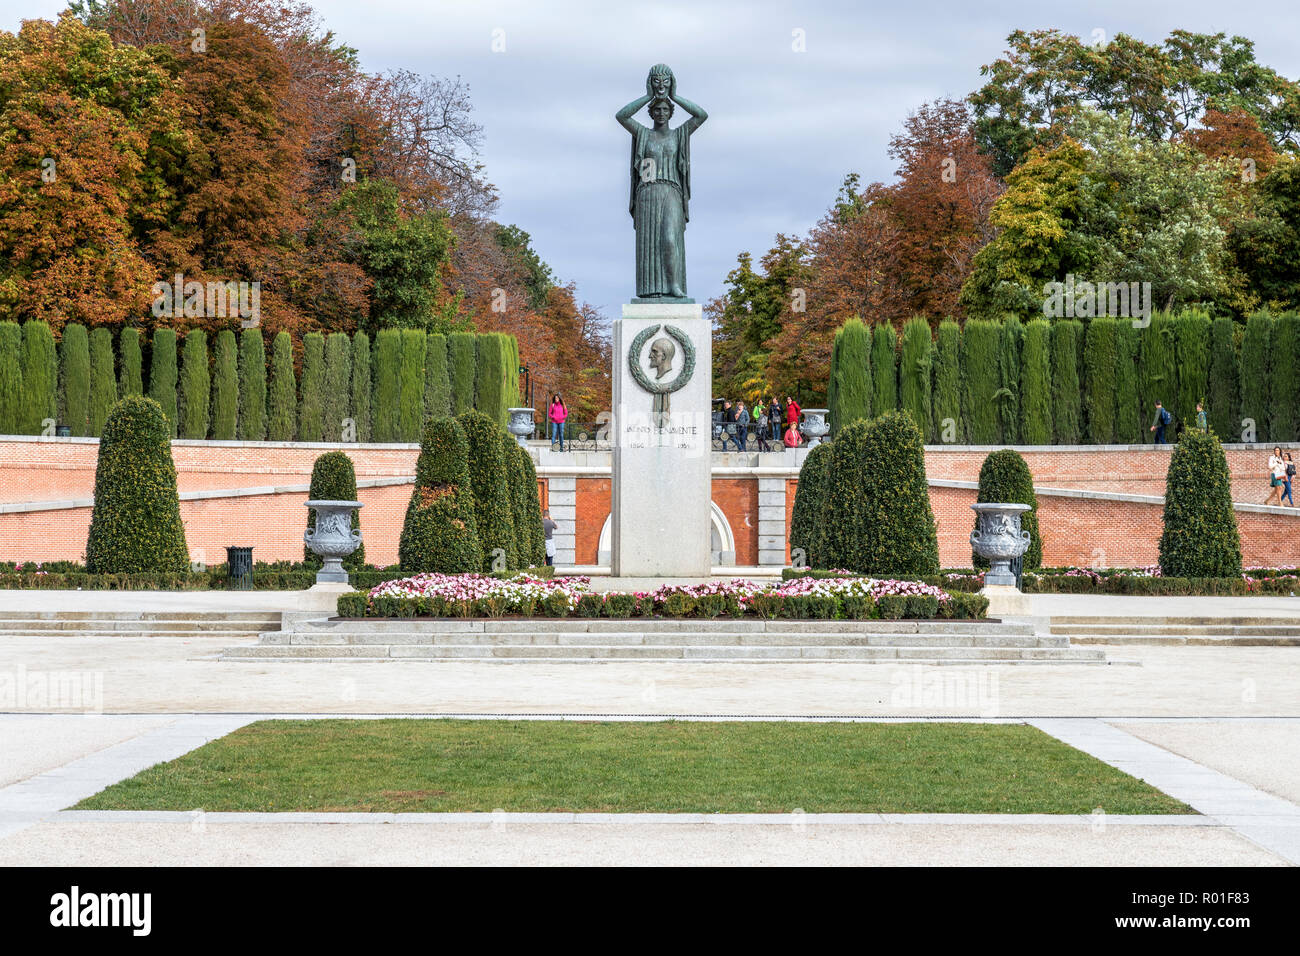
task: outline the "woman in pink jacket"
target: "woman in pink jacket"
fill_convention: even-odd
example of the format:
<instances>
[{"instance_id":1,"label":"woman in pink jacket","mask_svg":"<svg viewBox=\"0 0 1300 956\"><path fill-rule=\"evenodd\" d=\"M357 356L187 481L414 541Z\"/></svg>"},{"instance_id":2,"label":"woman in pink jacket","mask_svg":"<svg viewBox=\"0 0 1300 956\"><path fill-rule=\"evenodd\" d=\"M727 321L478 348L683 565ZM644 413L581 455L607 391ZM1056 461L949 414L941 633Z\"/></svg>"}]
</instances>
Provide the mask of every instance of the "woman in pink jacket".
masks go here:
<instances>
[{"instance_id":1,"label":"woman in pink jacket","mask_svg":"<svg viewBox=\"0 0 1300 956\"><path fill-rule=\"evenodd\" d=\"M568 414L567 407L559 393L554 393L548 411L548 417L550 424L550 440L553 449L558 439L560 452L564 452L564 425Z\"/></svg>"}]
</instances>

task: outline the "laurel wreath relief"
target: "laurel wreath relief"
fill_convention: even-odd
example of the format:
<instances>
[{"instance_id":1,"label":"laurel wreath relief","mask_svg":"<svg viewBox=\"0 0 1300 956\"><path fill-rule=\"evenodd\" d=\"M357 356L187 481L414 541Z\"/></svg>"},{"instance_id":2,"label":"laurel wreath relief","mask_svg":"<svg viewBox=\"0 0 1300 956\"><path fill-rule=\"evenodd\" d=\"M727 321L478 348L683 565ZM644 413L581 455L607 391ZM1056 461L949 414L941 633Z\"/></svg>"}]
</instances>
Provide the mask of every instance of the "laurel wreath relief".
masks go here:
<instances>
[{"instance_id":1,"label":"laurel wreath relief","mask_svg":"<svg viewBox=\"0 0 1300 956\"><path fill-rule=\"evenodd\" d=\"M628 357L630 369L637 384L651 394L665 394L678 390L688 383L693 373L696 361L695 349L688 335L678 327L671 325L658 325L642 330L634 339L630 347ZM640 360L642 350L651 337L658 333L662 328L670 337L676 341L683 351L684 357L683 367L675 378L668 382L657 382L651 381Z\"/></svg>"}]
</instances>

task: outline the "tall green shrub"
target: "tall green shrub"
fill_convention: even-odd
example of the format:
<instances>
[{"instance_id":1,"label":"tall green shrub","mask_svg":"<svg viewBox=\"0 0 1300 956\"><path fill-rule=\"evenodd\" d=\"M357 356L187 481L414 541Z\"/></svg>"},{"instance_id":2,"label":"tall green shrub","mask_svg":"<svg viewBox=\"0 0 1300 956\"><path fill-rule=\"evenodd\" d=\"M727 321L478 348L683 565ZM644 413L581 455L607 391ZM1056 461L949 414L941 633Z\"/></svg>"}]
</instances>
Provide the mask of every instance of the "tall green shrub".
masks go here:
<instances>
[{"instance_id":1,"label":"tall green shrub","mask_svg":"<svg viewBox=\"0 0 1300 956\"><path fill-rule=\"evenodd\" d=\"M22 328L14 321L0 321L0 435L12 435L20 433L23 391L22 386Z\"/></svg>"},{"instance_id":2,"label":"tall green shrub","mask_svg":"<svg viewBox=\"0 0 1300 956\"><path fill-rule=\"evenodd\" d=\"M544 535L535 470L531 467L531 458L512 436L503 433L502 441L509 468L512 515L516 539L516 554L519 567L539 566L545 564ZM542 548L541 559L538 560L537 545L540 541Z\"/></svg>"},{"instance_id":3,"label":"tall green shrub","mask_svg":"<svg viewBox=\"0 0 1300 956\"><path fill-rule=\"evenodd\" d=\"M1274 323L1270 353L1270 393L1269 440L1273 442L1290 442L1300 439L1300 314L1288 312L1277 317Z\"/></svg>"},{"instance_id":4,"label":"tall green shrub","mask_svg":"<svg viewBox=\"0 0 1300 956\"><path fill-rule=\"evenodd\" d=\"M482 569L484 558L476 522L476 511L468 467L469 445L461 425L450 417L429 420L424 429L420 453L417 460L415 485L405 518L399 545L399 561L402 571L453 574L476 572Z\"/></svg>"},{"instance_id":5,"label":"tall green shrub","mask_svg":"<svg viewBox=\"0 0 1300 956\"><path fill-rule=\"evenodd\" d=\"M313 465L308 500L318 501L325 500L357 501L357 490L354 466L349 456L341 451L333 451L318 456ZM365 565L364 541L352 554L342 560L343 568L349 572L362 570ZM304 562L311 570L318 570L323 564L323 559L304 545ZM316 525L316 509L307 509L307 531L315 530ZM361 529L359 509L352 512L351 527L355 532Z\"/></svg>"},{"instance_id":6,"label":"tall green shrub","mask_svg":"<svg viewBox=\"0 0 1300 956\"><path fill-rule=\"evenodd\" d=\"M119 351L120 373L118 388L119 394L123 397L144 394L143 375L143 361L139 329L124 326L119 335Z\"/></svg>"},{"instance_id":7,"label":"tall green shrub","mask_svg":"<svg viewBox=\"0 0 1300 956\"><path fill-rule=\"evenodd\" d=\"M520 564L540 567L546 565L545 542L545 534L542 522L539 485L535 467L529 454L520 446L520 461L523 474L525 513L527 517L529 534L529 550L520 554Z\"/></svg>"},{"instance_id":8,"label":"tall green shrub","mask_svg":"<svg viewBox=\"0 0 1300 956\"><path fill-rule=\"evenodd\" d=\"M1085 333L1084 386L1084 405L1088 442L1096 444L1112 444L1116 439L1117 361L1117 346L1118 324L1116 319L1100 315L1089 322Z\"/></svg>"},{"instance_id":9,"label":"tall green shrub","mask_svg":"<svg viewBox=\"0 0 1300 956\"><path fill-rule=\"evenodd\" d=\"M961 355L963 390L963 416L967 424L969 440L976 445L997 444L1000 440L998 400L997 394L1000 386L998 355L1000 325L992 320L967 320L962 332Z\"/></svg>"},{"instance_id":10,"label":"tall green shrub","mask_svg":"<svg viewBox=\"0 0 1300 956\"><path fill-rule=\"evenodd\" d=\"M54 340L48 325L44 321L30 320L23 324L21 373L22 391L20 406L20 434L41 435L45 429L45 421L57 418L57 362Z\"/></svg>"},{"instance_id":11,"label":"tall green shrub","mask_svg":"<svg viewBox=\"0 0 1300 956\"><path fill-rule=\"evenodd\" d=\"M818 535L822 501L826 492L827 478L831 458L832 444L822 443L810 449L800 469L791 518L789 541L792 560L797 567L801 564L798 552L802 551L802 561L807 566L826 568L825 564L819 561L819 552L815 546Z\"/></svg>"},{"instance_id":12,"label":"tall green shrub","mask_svg":"<svg viewBox=\"0 0 1300 956\"><path fill-rule=\"evenodd\" d=\"M493 420L479 411L469 411L458 419L468 441L470 483L474 495L476 523L483 552L483 571L517 569L517 550L510 503L509 472L501 438L504 429Z\"/></svg>"},{"instance_id":13,"label":"tall green shrub","mask_svg":"<svg viewBox=\"0 0 1300 956\"><path fill-rule=\"evenodd\" d=\"M1269 422L1271 411L1271 377L1270 354L1272 346L1273 318L1266 310L1248 316L1241 346L1241 364L1240 373L1242 401L1240 426L1236 433L1243 435L1242 440L1265 441L1272 437L1269 433Z\"/></svg>"},{"instance_id":14,"label":"tall green shrub","mask_svg":"<svg viewBox=\"0 0 1300 956\"><path fill-rule=\"evenodd\" d=\"M1053 427L1056 443L1064 445L1078 445L1082 438L1082 420L1081 385L1079 378L1079 338L1082 332L1082 323L1077 320L1055 320L1053 324L1051 339L1051 368Z\"/></svg>"},{"instance_id":15,"label":"tall green shrub","mask_svg":"<svg viewBox=\"0 0 1300 956\"><path fill-rule=\"evenodd\" d=\"M273 338L270 384L268 400L267 438L272 441L294 441L297 420L296 383L292 350L292 342L288 332L282 330Z\"/></svg>"},{"instance_id":16,"label":"tall green shrub","mask_svg":"<svg viewBox=\"0 0 1300 956\"><path fill-rule=\"evenodd\" d=\"M98 450L93 511L86 548L86 569L92 573L138 573L183 574L189 572L190 562L180 511L175 468L170 447L171 427L157 401L139 396L129 396L118 403L108 416Z\"/></svg>"},{"instance_id":17,"label":"tall green shrub","mask_svg":"<svg viewBox=\"0 0 1300 956\"><path fill-rule=\"evenodd\" d=\"M351 344L347 335L343 333L331 333L326 340L323 403L323 423L322 434L325 441L338 442L344 436L345 419L351 418L350 390L352 365Z\"/></svg>"},{"instance_id":18,"label":"tall green shrub","mask_svg":"<svg viewBox=\"0 0 1300 956\"><path fill-rule=\"evenodd\" d=\"M904 323L901 345L899 367L900 408L908 413L916 424L924 440L929 440L933 434L931 399L931 381L933 357L933 344L930 326L926 318L916 317Z\"/></svg>"},{"instance_id":19,"label":"tall green shrub","mask_svg":"<svg viewBox=\"0 0 1300 956\"><path fill-rule=\"evenodd\" d=\"M1040 567L1042 562L1042 544L1037 516L1038 504L1031 473L1023 457L1013 449L1000 449L989 454L981 466L978 483L977 503L1017 503L1029 505L1031 509L1021 515L1021 530L1031 532L1030 545L1023 557L1023 570L1029 570ZM989 562L972 551L973 568L989 568ZM973 528L978 526L978 519L974 520Z\"/></svg>"},{"instance_id":20,"label":"tall green shrub","mask_svg":"<svg viewBox=\"0 0 1300 956\"><path fill-rule=\"evenodd\" d=\"M1165 577L1239 577L1243 571L1239 534L1232 501L1229 470L1223 450L1216 436L1189 430L1181 438L1171 457L1166 482L1163 529L1159 544L1159 561L1162 573Z\"/></svg>"},{"instance_id":21,"label":"tall green shrub","mask_svg":"<svg viewBox=\"0 0 1300 956\"><path fill-rule=\"evenodd\" d=\"M474 393L477 359L477 338L474 333L456 332L448 337L449 378L451 391L452 415L459 416L474 408Z\"/></svg>"},{"instance_id":22,"label":"tall green shrub","mask_svg":"<svg viewBox=\"0 0 1300 956\"><path fill-rule=\"evenodd\" d=\"M374 361L374 386L372 410L373 422L373 440L377 442L395 442L400 440L400 379L402 348L401 331L397 329L383 329L377 333L375 340Z\"/></svg>"},{"instance_id":23,"label":"tall green shrub","mask_svg":"<svg viewBox=\"0 0 1300 956\"><path fill-rule=\"evenodd\" d=\"M1175 334L1175 357L1177 369L1177 385L1175 415L1185 428L1193 428L1196 422L1196 403L1207 401L1209 377L1211 322L1207 314L1197 310L1190 310L1179 315L1174 324Z\"/></svg>"},{"instance_id":24,"label":"tall green shrub","mask_svg":"<svg viewBox=\"0 0 1300 956\"><path fill-rule=\"evenodd\" d=\"M853 317L836 333L833 345L828 396L830 423L833 434L850 422L869 417L872 385L870 364L871 346L871 332L861 319Z\"/></svg>"},{"instance_id":25,"label":"tall green shrub","mask_svg":"<svg viewBox=\"0 0 1300 956\"><path fill-rule=\"evenodd\" d=\"M1020 440L1020 383L1024 333L1024 326L1016 316L1010 314L1001 324L998 356L999 370L998 408L1001 439L1005 444L1017 444Z\"/></svg>"},{"instance_id":26,"label":"tall green shrub","mask_svg":"<svg viewBox=\"0 0 1300 956\"><path fill-rule=\"evenodd\" d=\"M260 327L244 328L240 333L238 438L247 441L260 441L265 439L267 432L267 373L264 341Z\"/></svg>"},{"instance_id":27,"label":"tall green shrub","mask_svg":"<svg viewBox=\"0 0 1300 956\"><path fill-rule=\"evenodd\" d=\"M1125 444L1138 444L1144 442L1143 412L1140 400L1138 367L1140 347L1140 330L1134 327L1131 320L1121 319L1117 323L1116 350L1116 437L1119 442Z\"/></svg>"},{"instance_id":28,"label":"tall green shrub","mask_svg":"<svg viewBox=\"0 0 1300 956\"><path fill-rule=\"evenodd\" d=\"M820 519L824 534L818 561L828 567L881 575L934 575L939 573L937 533L928 493L921 436L910 415L895 410L869 422L857 422L845 428L834 442Z\"/></svg>"},{"instance_id":29,"label":"tall green shrub","mask_svg":"<svg viewBox=\"0 0 1300 956\"><path fill-rule=\"evenodd\" d=\"M149 397L158 402L169 423L172 437L177 437L179 422L177 390L178 378L176 332L170 329L155 329L152 339L149 384Z\"/></svg>"},{"instance_id":30,"label":"tall green shrub","mask_svg":"<svg viewBox=\"0 0 1300 956\"><path fill-rule=\"evenodd\" d=\"M1173 321L1167 313L1155 312L1148 327L1141 331L1140 381L1142 412L1144 423L1144 436L1150 441L1150 434L1147 430L1154 417L1154 406L1157 401L1176 415L1175 407L1177 384L1176 351ZM1173 425L1175 429L1181 423L1176 416ZM1173 428L1167 432L1167 438L1173 438Z\"/></svg>"},{"instance_id":31,"label":"tall green shrub","mask_svg":"<svg viewBox=\"0 0 1300 956\"><path fill-rule=\"evenodd\" d=\"M1046 445L1054 443L1054 420L1052 410L1051 361L1051 340L1052 326L1045 319L1034 319L1026 323L1021 366L1021 416L1020 439L1025 445Z\"/></svg>"},{"instance_id":32,"label":"tall green shrub","mask_svg":"<svg viewBox=\"0 0 1300 956\"><path fill-rule=\"evenodd\" d=\"M90 363L88 331L80 324L71 323L64 326L62 340L59 348L60 370L59 390L60 396L60 423L68 425L72 436L85 437L90 433Z\"/></svg>"},{"instance_id":33,"label":"tall green shrub","mask_svg":"<svg viewBox=\"0 0 1300 956\"><path fill-rule=\"evenodd\" d=\"M872 346L870 363L872 392L871 409L873 414L878 415L898 408L897 389L897 336L893 326L888 323L873 326L872 335Z\"/></svg>"},{"instance_id":34,"label":"tall green shrub","mask_svg":"<svg viewBox=\"0 0 1300 956\"><path fill-rule=\"evenodd\" d=\"M507 420L505 400L505 337L497 333L478 335L475 387L475 408L504 427Z\"/></svg>"},{"instance_id":35,"label":"tall green shrub","mask_svg":"<svg viewBox=\"0 0 1300 956\"><path fill-rule=\"evenodd\" d=\"M368 335L359 331L353 336L352 349L352 414L356 441L367 442L371 441L372 389L372 371L370 341Z\"/></svg>"},{"instance_id":36,"label":"tall green shrub","mask_svg":"<svg viewBox=\"0 0 1300 956\"><path fill-rule=\"evenodd\" d=\"M236 333L228 329L219 332L215 340L212 387L212 412L211 435L214 440L234 440L237 436L239 396L239 384Z\"/></svg>"},{"instance_id":37,"label":"tall green shrub","mask_svg":"<svg viewBox=\"0 0 1300 956\"><path fill-rule=\"evenodd\" d=\"M298 437L300 441L319 442L323 440L324 428L324 337L322 333L315 332L304 335L302 339L303 351L302 377L299 386L300 396L298 410Z\"/></svg>"},{"instance_id":38,"label":"tall green shrub","mask_svg":"<svg viewBox=\"0 0 1300 956\"><path fill-rule=\"evenodd\" d=\"M114 359L112 333L106 328L100 327L91 331L89 341L91 374L90 397L90 435L101 436L109 413L117 401L117 384Z\"/></svg>"},{"instance_id":39,"label":"tall green shrub","mask_svg":"<svg viewBox=\"0 0 1300 956\"><path fill-rule=\"evenodd\" d=\"M203 440L207 438L211 397L211 378L208 360L207 337L203 330L195 329L186 334L182 356L180 402L181 425L179 431L180 436L187 439Z\"/></svg>"},{"instance_id":40,"label":"tall green shrub","mask_svg":"<svg viewBox=\"0 0 1300 956\"><path fill-rule=\"evenodd\" d=\"M411 442L419 440L424 419L424 404L425 376L424 365L426 349L426 333L419 329L403 329L401 335L401 361L399 377L399 435L401 441Z\"/></svg>"},{"instance_id":41,"label":"tall green shrub","mask_svg":"<svg viewBox=\"0 0 1300 956\"><path fill-rule=\"evenodd\" d=\"M960 443L964 441L965 430L962 426L960 352L960 325L952 319L945 319L938 327L934 356L933 395L933 425L937 440L941 442Z\"/></svg>"},{"instance_id":42,"label":"tall green shrub","mask_svg":"<svg viewBox=\"0 0 1300 956\"><path fill-rule=\"evenodd\" d=\"M426 418L438 418L448 416L451 412L451 393L448 372L447 339L444 334L428 334L426 346L425 369L426 378L424 402Z\"/></svg>"},{"instance_id":43,"label":"tall green shrub","mask_svg":"<svg viewBox=\"0 0 1300 956\"><path fill-rule=\"evenodd\" d=\"M1231 317L1221 316L1213 320L1210 338L1210 360L1208 394L1206 411L1209 424L1222 441L1237 442L1240 432L1239 418L1240 400L1240 372L1235 339L1235 324Z\"/></svg>"}]
</instances>

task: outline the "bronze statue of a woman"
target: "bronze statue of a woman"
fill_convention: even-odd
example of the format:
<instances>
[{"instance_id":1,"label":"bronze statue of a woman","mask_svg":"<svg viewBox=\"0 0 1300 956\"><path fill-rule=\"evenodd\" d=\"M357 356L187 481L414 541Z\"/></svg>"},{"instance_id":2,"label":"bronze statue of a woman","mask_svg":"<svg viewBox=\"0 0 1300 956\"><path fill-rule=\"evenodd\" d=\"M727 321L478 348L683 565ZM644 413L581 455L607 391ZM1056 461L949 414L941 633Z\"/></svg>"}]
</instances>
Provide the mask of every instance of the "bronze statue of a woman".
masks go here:
<instances>
[{"instance_id":1,"label":"bronze statue of a woman","mask_svg":"<svg viewBox=\"0 0 1300 956\"><path fill-rule=\"evenodd\" d=\"M646 82L646 94L627 104L615 115L619 123L632 134L630 211L636 234L636 302L693 303L687 296L684 242L685 223L689 220L690 179L690 135L707 120L707 113L697 105L677 95L675 77L669 67L659 63L651 68ZM674 130L668 125L677 103L692 117ZM649 128L631 118L648 104L654 126Z\"/></svg>"}]
</instances>

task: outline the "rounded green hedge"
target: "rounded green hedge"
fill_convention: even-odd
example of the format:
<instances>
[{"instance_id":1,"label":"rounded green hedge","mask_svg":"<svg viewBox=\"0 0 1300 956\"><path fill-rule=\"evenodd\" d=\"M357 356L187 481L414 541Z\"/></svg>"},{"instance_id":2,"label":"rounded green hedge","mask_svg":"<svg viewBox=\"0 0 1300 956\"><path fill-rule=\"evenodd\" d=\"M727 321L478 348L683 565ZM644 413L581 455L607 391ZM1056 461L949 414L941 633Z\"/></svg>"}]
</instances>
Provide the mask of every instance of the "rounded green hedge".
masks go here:
<instances>
[{"instance_id":1,"label":"rounded green hedge","mask_svg":"<svg viewBox=\"0 0 1300 956\"><path fill-rule=\"evenodd\" d=\"M180 513L175 468L170 449L171 426L158 402L141 396L128 396L110 411L99 446L93 513L86 549L86 570L91 573L146 573L185 574L190 570L190 561Z\"/></svg>"},{"instance_id":2,"label":"rounded green hedge","mask_svg":"<svg viewBox=\"0 0 1300 956\"><path fill-rule=\"evenodd\" d=\"M1239 534L1231 497L1230 476L1222 446L1213 434L1187 430L1183 434L1171 457L1166 483L1163 529L1159 544L1159 562L1163 576L1182 578L1238 577L1243 572Z\"/></svg>"},{"instance_id":3,"label":"rounded green hedge","mask_svg":"<svg viewBox=\"0 0 1300 956\"><path fill-rule=\"evenodd\" d=\"M1001 449L988 455L980 468L977 503L1018 503L1030 505L1032 509L1021 516L1021 528L1031 532L1030 545L1024 556L1022 568L1026 571L1040 567L1042 562L1042 544L1037 515L1038 502L1034 491L1032 475L1023 457L1013 449ZM973 568L988 568L990 563L973 553ZM978 523L976 517L973 527Z\"/></svg>"},{"instance_id":4,"label":"rounded green hedge","mask_svg":"<svg viewBox=\"0 0 1300 956\"><path fill-rule=\"evenodd\" d=\"M309 500L357 500L357 490L354 465L347 453L336 451L320 455L314 462L309 491ZM365 565L365 550L363 542L354 553L343 559L342 563L345 570L354 571L363 569ZM313 569L320 569L324 560L304 545L304 564ZM316 523L316 509L308 509L307 530L314 530ZM360 514L355 509L352 513L352 530L360 530Z\"/></svg>"},{"instance_id":5,"label":"rounded green hedge","mask_svg":"<svg viewBox=\"0 0 1300 956\"><path fill-rule=\"evenodd\" d=\"M404 572L466 573L479 571L483 564L483 552L477 528L475 503L467 466L469 446L465 432L455 419L437 417L426 424L416 468L416 484L406 513L399 545L399 563Z\"/></svg>"}]
</instances>

